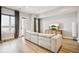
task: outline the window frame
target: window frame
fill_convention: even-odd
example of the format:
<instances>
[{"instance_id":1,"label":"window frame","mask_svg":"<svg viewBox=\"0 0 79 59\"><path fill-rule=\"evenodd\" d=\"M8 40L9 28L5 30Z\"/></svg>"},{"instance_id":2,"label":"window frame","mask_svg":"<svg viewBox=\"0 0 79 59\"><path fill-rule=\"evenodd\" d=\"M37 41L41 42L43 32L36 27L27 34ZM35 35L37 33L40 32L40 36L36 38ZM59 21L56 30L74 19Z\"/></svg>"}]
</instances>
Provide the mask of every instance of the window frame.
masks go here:
<instances>
[{"instance_id":1,"label":"window frame","mask_svg":"<svg viewBox=\"0 0 79 59\"><path fill-rule=\"evenodd\" d=\"M9 16L9 26L2 26L2 25L1 23L1 28L9 28L10 33L12 33L11 30L13 27L15 29L15 25L13 26L11 26L11 17L15 17L14 18L16 17L13 15L4 14L2 13L1 15ZM15 30L14 31L15 34ZM1 20L2 20L2 19L1 18Z\"/></svg>"}]
</instances>

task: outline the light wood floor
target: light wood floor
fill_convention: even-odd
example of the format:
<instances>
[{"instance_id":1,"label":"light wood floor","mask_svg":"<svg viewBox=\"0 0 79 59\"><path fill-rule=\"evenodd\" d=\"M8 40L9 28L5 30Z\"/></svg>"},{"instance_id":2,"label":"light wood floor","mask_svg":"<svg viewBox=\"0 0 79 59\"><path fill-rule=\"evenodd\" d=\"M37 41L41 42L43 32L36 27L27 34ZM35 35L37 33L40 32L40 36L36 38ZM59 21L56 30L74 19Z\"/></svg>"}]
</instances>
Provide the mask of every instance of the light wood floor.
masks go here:
<instances>
[{"instance_id":1,"label":"light wood floor","mask_svg":"<svg viewBox=\"0 0 79 59\"><path fill-rule=\"evenodd\" d=\"M63 53L79 53L79 43L76 42L78 41L74 41L71 39L63 39L63 45L60 51L58 52Z\"/></svg>"},{"instance_id":2,"label":"light wood floor","mask_svg":"<svg viewBox=\"0 0 79 59\"><path fill-rule=\"evenodd\" d=\"M19 39L11 40L6 42L0 43L0 53L49 53L51 52L38 46L30 42L24 40L24 38L17 38ZM59 52L60 53L78 53L79 51L79 43L78 43L75 41L68 39L63 39L63 45Z\"/></svg>"}]
</instances>

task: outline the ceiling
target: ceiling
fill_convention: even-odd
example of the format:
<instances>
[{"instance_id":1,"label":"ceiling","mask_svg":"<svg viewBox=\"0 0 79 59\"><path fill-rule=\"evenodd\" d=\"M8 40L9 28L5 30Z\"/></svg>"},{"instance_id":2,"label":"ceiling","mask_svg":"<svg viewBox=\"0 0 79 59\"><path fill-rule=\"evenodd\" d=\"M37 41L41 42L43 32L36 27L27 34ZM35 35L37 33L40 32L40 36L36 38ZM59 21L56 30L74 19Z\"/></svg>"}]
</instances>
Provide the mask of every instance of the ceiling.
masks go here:
<instances>
[{"instance_id":1,"label":"ceiling","mask_svg":"<svg viewBox=\"0 0 79 59\"><path fill-rule=\"evenodd\" d=\"M60 7L56 6L4 6L8 8L9 8L23 12L33 14L39 14L47 12L51 10L53 10Z\"/></svg>"}]
</instances>

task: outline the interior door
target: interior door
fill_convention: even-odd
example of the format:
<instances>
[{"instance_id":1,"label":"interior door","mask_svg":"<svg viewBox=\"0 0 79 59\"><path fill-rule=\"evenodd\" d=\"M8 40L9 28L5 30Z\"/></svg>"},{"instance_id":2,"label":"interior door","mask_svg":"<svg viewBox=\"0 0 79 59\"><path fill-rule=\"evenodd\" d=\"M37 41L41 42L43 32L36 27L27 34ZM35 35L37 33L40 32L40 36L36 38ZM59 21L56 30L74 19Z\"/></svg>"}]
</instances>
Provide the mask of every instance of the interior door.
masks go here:
<instances>
[{"instance_id":1,"label":"interior door","mask_svg":"<svg viewBox=\"0 0 79 59\"><path fill-rule=\"evenodd\" d=\"M24 37L25 37L26 27L26 19L23 18L21 22L22 22L21 26L22 24L21 29L21 36Z\"/></svg>"}]
</instances>

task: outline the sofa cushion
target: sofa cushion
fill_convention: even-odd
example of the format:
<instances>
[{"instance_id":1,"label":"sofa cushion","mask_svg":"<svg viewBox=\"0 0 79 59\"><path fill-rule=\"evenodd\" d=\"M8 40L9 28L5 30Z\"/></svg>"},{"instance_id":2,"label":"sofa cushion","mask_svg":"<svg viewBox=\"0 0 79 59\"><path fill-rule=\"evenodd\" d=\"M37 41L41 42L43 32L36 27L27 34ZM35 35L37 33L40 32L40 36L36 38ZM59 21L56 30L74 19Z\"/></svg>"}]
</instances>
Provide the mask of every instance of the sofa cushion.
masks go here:
<instances>
[{"instance_id":1,"label":"sofa cushion","mask_svg":"<svg viewBox=\"0 0 79 59\"><path fill-rule=\"evenodd\" d=\"M47 34L39 33L39 36L41 36L50 38L56 35L54 34Z\"/></svg>"}]
</instances>

